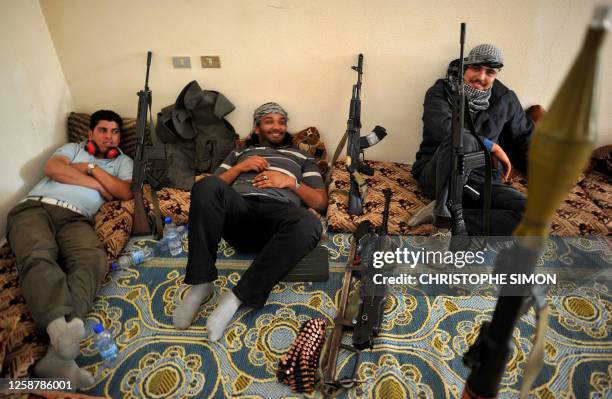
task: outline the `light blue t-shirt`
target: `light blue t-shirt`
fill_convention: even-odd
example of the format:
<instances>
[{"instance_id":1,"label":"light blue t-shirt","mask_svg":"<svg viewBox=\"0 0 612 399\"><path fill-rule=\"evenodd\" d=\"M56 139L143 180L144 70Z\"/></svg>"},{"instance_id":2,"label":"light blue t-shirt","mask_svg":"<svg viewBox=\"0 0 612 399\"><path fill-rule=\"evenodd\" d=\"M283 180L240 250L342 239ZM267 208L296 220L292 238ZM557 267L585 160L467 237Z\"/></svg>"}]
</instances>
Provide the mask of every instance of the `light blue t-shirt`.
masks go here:
<instances>
[{"instance_id":1,"label":"light blue t-shirt","mask_svg":"<svg viewBox=\"0 0 612 399\"><path fill-rule=\"evenodd\" d=\"M28 196L41 196L48 197L68 202L76 207L87 217L92 218L97 212L105 200L97 190L73 184L60 183L45 176L28 194ZM53 156L62 156L69 159L71 163L94 163L108 173L122 180L132 180L133 160L122 152L118 157L111 159L97 158L86 151L84 147L85 142L80 143L71 143L64 145L54 152Z\"/></svg>"}]
</instances>

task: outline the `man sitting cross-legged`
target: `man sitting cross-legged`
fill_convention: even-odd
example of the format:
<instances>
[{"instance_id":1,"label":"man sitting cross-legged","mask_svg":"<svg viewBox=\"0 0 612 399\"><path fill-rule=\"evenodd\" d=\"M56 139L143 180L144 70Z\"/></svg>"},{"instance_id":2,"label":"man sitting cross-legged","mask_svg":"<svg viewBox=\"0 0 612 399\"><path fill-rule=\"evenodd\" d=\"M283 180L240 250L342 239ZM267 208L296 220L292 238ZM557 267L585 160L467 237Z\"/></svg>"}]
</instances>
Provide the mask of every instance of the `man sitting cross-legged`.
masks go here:
<instances>
[{"instance_id":1,"label":"man sitting cross-legged","mask_svg":"<svg viewBox=\"0 0 612 399\"><path fill-rule=\"evenodd\" d=\"M218 245L222 237L239 249L259 252L234 289L220 297L218 306L208 318L207 323L209 339L215 342L219 339L240 305L258 308L264 305L273 287L306 255L318 244L322 229L318 218L303 206L324 211L327 205L327 193L319 170L312 157L292 146L291 136L287 131L287 112L277 103L266 103L255 110L253 131L244 151L231 153L213 175L197 182L192 189L189 219L189 254L184 283L191 286L184 299L176 308L173 315L174 327L181 329L188 328L197 314L202 303L213 292L213 283L218 275L215 264Z\"/></svg>"}]
</instances>

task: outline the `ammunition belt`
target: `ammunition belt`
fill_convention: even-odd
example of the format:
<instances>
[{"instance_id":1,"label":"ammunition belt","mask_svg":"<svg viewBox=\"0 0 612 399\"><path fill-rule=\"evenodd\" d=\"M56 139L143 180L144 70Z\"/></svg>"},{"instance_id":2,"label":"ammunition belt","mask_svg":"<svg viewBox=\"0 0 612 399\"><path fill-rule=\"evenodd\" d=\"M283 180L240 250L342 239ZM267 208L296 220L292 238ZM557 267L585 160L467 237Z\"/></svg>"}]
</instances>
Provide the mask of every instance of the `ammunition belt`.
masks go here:
<instances>
[{"instance_id":1,"label":"ammunition belt","mask_svg":"<svg viewBox=\"0 0 612 399\"><path fill-rule=\"evenodd\" d=\"M326 335L326 321L321 318L313 318L303 323L297 337L290 347L288 352L281 358L278 364L277 378L279 382L286 384L296 393L310 393L314 390L315 384L315 377L318 366L320 353L325 341Z\"/></svg>"}]
</instances>

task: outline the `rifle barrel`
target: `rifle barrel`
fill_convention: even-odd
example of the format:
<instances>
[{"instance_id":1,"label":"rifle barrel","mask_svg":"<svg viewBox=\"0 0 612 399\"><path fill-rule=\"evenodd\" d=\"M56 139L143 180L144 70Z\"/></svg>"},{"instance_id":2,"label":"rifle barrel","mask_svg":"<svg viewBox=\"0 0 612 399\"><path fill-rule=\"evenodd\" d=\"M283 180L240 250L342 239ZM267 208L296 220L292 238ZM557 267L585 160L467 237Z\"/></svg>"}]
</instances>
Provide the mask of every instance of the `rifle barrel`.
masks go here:
<instances>
[{"instance_id":1,"label":"rifle barrel","mask_svg":"<svg viewBox=\"0 0 612 399\"><path fill-rule=\"evenodd\" d=\"M145 92L147 92L149 91L148 84L149 76L150 64L151 66L152 52L150 51L148 51L147 56L147 65L145 83Z\"/></svg>"}]
</instances>

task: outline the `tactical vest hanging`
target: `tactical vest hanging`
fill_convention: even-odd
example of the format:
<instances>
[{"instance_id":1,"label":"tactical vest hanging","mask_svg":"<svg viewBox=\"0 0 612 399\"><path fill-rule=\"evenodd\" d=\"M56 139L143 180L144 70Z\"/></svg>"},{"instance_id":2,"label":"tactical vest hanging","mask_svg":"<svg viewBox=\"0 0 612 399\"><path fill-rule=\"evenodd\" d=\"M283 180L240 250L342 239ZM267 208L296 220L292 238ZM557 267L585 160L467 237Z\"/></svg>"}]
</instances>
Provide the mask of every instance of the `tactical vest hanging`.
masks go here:
<instances>
[{"instance_id":1,"label":"tactical vest hanging","mask_svg":"<svg viewBox=\"0 0 612 399\"><path fill-rule=\"evenodd\" d=\"M158 114L156 129L157 136L162 142L167 144L167 160L155 166L156 171L162 186L190 189L194 183L195 175L201 173L212 173L234 148L234 143L238 137L233 126L223 118L235 109L234 105L222 94L216 91L202 90L195 80L187 85L180 93L175 104L165 107Z\"/></svg>"}]
</instances>

